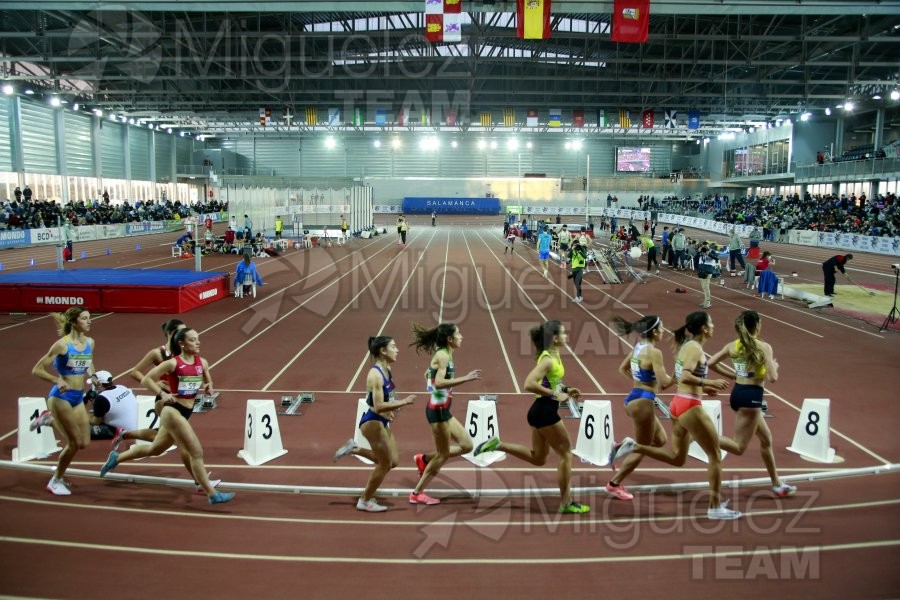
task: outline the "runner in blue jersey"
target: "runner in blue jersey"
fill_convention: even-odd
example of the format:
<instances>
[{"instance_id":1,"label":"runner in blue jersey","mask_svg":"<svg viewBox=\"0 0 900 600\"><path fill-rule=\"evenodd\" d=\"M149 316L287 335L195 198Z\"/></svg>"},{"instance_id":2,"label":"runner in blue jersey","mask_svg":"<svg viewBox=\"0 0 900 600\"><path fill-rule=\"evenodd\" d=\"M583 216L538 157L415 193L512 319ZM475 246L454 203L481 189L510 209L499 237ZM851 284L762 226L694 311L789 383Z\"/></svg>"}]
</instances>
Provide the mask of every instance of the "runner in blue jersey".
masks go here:
<instances>
[{"instance_id":1,"label":"runner in blue jersey","mask_svg":"<svg viewBox=\"0 0 900 600\"><path fill-rule=\"evenodd\" d=\"M544 277L549 277L548 272L548 265L550 256L550 252L552 240L548 225L544 225L539 234L537 240L538 254L539 262L543 270Z\"/></svg>"}]
</instances>

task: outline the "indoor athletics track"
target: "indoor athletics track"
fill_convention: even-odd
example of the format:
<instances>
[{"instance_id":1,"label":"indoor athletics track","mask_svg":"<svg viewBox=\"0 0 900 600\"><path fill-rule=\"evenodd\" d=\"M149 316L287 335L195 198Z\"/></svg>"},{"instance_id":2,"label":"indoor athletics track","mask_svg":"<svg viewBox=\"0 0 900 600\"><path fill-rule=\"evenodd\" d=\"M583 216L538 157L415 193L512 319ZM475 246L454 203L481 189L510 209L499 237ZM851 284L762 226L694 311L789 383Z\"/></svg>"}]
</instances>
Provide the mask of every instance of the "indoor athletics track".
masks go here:
<instances>
[{"instance_id":1,"label":"indoor athletics track","mask_svg":"<svg viewBox=\"0 0 900 600\"><path fill-rule=\"evenodd\" d=\"M615 371L631 345L606 327L613 313L633 321L645 313L659 314L671 331L702 301L698 280L667 269L644 284L602 285L596 273L586 275L583 305L571 304L572 284L557 266L543 279L533 250L517 243L515 255L504 254L500 219L439 217L436 229L424 218L413 218L407 247L398 247L392 216L384 215L388 234L338 247L288 251L279 258L256 259L266 284L256 299L228 298L180 316L201 334L201 352L211 365L220 406L191 420L204 446L207 466L237 498L214 508L184 483L186 476L175 452L118 468L107 481L96 477L110 444L99 440L77 455L69 475L74 495L60 499L45 492L49 471L0 468L0 595L55 598L136 597L246 598L547 597L886 598L900 591L900 489L898 436L898 334L827 309L815 311L795 302L759 300L734 279L712 290L716 334L705 349L715 351L733 337L732 319L744 308L758 309L764 318L762 337L773 344L782 378L767 391L776 455L782 476L800 487L795 498L773 499L755 440L744 456L724 459L724 494L746 518L726 523L706 520L705 467L692 457L680 470L646 459L626 483L637 494L633 503L614 500L603 489L611 472L574 459L576 499L592 506L589 515L557 515L555 459L539 470L511 457L482 470L463 459L450 460L428 491L445 499L438 506L409 505L405 496L417 480L412 455L433 447L424 412L423 374L429 359L410 350L410 322L456 321L465 339L455 358L458 373L482 368L483 380L457 387L453 414L464 421L468 400L495 394L501 438L527 444L531 437L524 418L530 401L521 384L534 362L526 330L547 318L562 319L571 335L564 357L567 384L581 388L585 399L612 399L615 438L632 434L621 400L632 386ZM402 461L382 485L389 512L371 515L353 509L371 468L350 457L332 465L332 454L354 431L357 401L364 393L367 337L382 332L396 337L401 350L393 371L398 394L417 393L417 404L402 411L393 424ZM9 461L16 442L16 398L47 395L48 388L29 371L56 338L53 321L43 314L0 315L5 361L6 401L0 415L0 460ZM95 368L112 371L120 383L133 384L123 374L162 340L160 314L94 314ZM302 405L303 416L280 416L280 432L287 455L253 468L235 455L243 443L246 401L314 391L315 403ZM170 258L171 233L115 241L76 243L76 267L191 269L194 261ZM831 444L844 462L820 465L788 451L804 398L831 398ZM797 271L796 282L820 282L820 263L834 251L766 243L778 258L777 272ZM890 258L858 254L849 271L862 283L893 291ZM54 267L54 247L3 251L4 271ZM204 270L234 270L236 255L204 257ZM127 482L127 474L170 478L168 485ZM724 433L734 429L724 393ZM579 421L565 420L575 446ZM664 343L667 369L673 370L672 350ZM262 491L253 484L270 484L284 491Z\"/></svg>"}]
</instances>

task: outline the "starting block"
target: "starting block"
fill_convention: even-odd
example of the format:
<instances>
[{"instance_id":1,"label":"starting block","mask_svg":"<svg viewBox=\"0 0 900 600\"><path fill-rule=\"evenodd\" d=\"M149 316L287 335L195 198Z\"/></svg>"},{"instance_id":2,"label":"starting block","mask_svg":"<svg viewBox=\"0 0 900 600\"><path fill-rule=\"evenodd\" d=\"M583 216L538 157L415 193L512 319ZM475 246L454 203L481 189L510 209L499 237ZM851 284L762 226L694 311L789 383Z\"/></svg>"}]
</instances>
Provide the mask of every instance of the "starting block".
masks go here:
<instances>
[{"instance_id":1,"label":"starting block","mask_svg":"<svg viewBox=\"0 0 900 600\"><path fill-rule=\"evenodd\" d=\"M714 422L716 430L717 436L721 438L722 430L721 401L717 400L702 400L702 407ZM707 463L709 462L707 454L696 441L692 441L689 447L688 454L692 457ZM721 459L724 459L727 454L725 450L720 450Z\"/></svg>"},{"instance_id":2,"label":"starting block","mask_svg":"<svg viewBox=\"0 0 900 600\"><path fill-rule=\"evenodd\" d=\"M816 399L806 398L803 403L799 419L791 445L786 449L798 454L807 459L818 462L827 463L841 462L834 449L830 447L830 399Z\"/></svg>"},{"instance_id":3,"label":"starting block","mask_svg":"<svg viewBox=\"0 0 900 600\"><path fill-rule=\"evenodd\" d=\"M31 421L39 416L42 411L47 410L46 398L37 397L19 397L18 402L18 429L17 446L12 451L12 462L23 462L35 459L46 458L62 449L58 446L53 426L39 427L32 431L30 429Z\"/></svg>"},{"instance_id":4,"label":"starting block","mask_svg":"<svg viewBox=\"0 0 900 600\"><path fill-rule=\"evenodd\" d=\"M590 463L599 466L605 466L609 464L609 455L612 450L614 437L612 416L611 401L607 400L586 400L582 406L578 437L573 454L581 458L582 462Z\"/></svg>"},{"instance_id":5,"label":"starting block","mask_svg":"<svg viewBox=\"0 0 900 600\"><path fill-rule=\"evenodd\" d=\"M195 397L193 409L193 413L201 413L217 408L217 399L219 396L219 392L214 393L209 395L199 394Z\"/></svg>"},{"instance_id":6,"label":"starting block","mask_svg":"<svg viewBox=\"0 0 900 600\"><path fill-rule=\"evenodd\" d=\"M244 448L236 454L251 466L257 466L286 454L287 450L283 448L278 420L273 400L261 400L249 399L247 403L244 438Z\"/></svg>"},{"instance_id":7,"label":"starting block","mask_svg":"<svg viewBox=\"0 0 900 600\"><path fill-rule=\"evenodd\" d=\"M468 401L466 420L463 424L472 440L475 447L491 438L500 436L498 419L495 401L479 399ZM475 458L474 451L461 456L477 466L484 467L506 458L506 454L501 451L495 451L484 453Z\"/></svg>"},{"instance_id":8,"label":"starting block","mask_svg":"<svg viewBox=\"0 0 900 600\"><path fill-rule=\"evenodd\" d=\"M366 401L366 398L360 398L358 401L358 405L356 415L356 419L354 423L354 440L359 448L371 450L371 446L368 441L362 433L359 427L359 423L363 415L368 411L369 407ZM353 455L359 460L365 464L374 464L373 461L361 456Z\"/></svg>"}]
</instances>

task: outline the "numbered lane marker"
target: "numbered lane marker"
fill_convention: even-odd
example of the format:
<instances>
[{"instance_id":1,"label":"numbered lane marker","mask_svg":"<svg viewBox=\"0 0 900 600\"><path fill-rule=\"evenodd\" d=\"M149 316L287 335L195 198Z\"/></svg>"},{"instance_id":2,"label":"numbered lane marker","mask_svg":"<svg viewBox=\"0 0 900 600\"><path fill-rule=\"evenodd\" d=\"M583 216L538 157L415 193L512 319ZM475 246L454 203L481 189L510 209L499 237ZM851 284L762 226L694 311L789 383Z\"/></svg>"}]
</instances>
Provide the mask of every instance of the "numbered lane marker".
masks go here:
<instances>
[{"instance_id":1,"label":"numbered lane marker","mask_svg":"<svg viewBox=\"0 0 900 600\"><path fill-rule=\"evenodd\" d=\"M247 403L246 415L244 421L244 449L238 452L238 456L252 466L257 466L286 454L287 450L283 448L274 400L259 400L249 399Z\"/></svg>"},{"instance_id":2,"label":"numbered lane marker","mask_svg":"<svg viewBox=\"0 0 900 600\"><path fill-rule=\"evenodd\" d=\"M475 447L493 437L499 437L500 433L496 402L484 400L470 400L468 403L466 420L463 424L467 432L472 439ZM506 459L506 454L501 451L487 452L475 457L474 451L462 456L477 466L485 467L495 462Z\"/></svg>"},{"instance_id":3,"label":"numbered lane marker","mask_svg":"<svg viewBox=\"0 0 900 600\"><path fill-rule=\"evenodd\" d=\"M716 430L717 436L721 437L722 429L721 401L717 400L702 400L702 407L714 422ZM688 454L692 457L704 462L708 463L708 457L706 453L696 441L692 441L689 448ZM721 458L724 459L727 454L725 450L720 450Z\"/></svg>"},{"instance_id":4,"label":"numbered lane marker","mask_svg":"<svg viewBox=\"0 0 900 600\"><path fill-rule=\"evenodd\" d=\"M39 427L31 432L30 427L31 421L39 416L41 412L47 409L46 399L38 397L19 397L18 402L18 428L17 447L13 448L12 455L12 462L23 462L40 458L46 458L52 454L61 450L57 443L53 426Z\"/></svg>"},{"instance_id":5,"label":"numbered lane marker","mask_svg":"<svg viewBox=\"0 0 900 600\"><path fill-rule=\"evenodd\" d=\"M155 409L156 396L140 395L137 398L138 419L137 424L137 429L151 429L158 430L160 425L158 416ZM165 454L175 449L176 445L172 445L161 454ZM150 444L151 442L140 440L136 440L136 444Z\"/></svg>"},{"instance_id":6,"label":"numbered lane marker","mask_svg":"<svg viewBox=\"0 0 900 600\"><path fill-rule=\"evenodd\" d=\"M354 424L354 440L359 447L364 449L371 450L371 446L368 441L362 433L359 427L359 423L363 415L369 408L365 398L359 398L356 417ZM373 461L361 456L353 455L359 460L365 464L374 464Z\"/></svg>"},{"instance_id":7,"label":"numbered lane marker","mask_svg":"<svg viewBox=\"0 0 900 600\"><path fill-rule=\"evenodd\" d=\"M830 447L830 399L816 399L806 398L803 403L792 443L787 449L813 461L827 463L842 462L841 458L836 456L835 450Z\"/></svg>"},{"instance_id":8,"label":"numbered lane marker","mask_svg":"<svg viewBox=\"0 0 900 600\"><path fill-rule=\"evenodd\" d=\"M614 437L612 415L611 402L607 400L586 400L582 406L578 437L574 454L586 462L599 466L606 466L609 462L609 455L612 449Z\"/></svg>"}]
</instances>

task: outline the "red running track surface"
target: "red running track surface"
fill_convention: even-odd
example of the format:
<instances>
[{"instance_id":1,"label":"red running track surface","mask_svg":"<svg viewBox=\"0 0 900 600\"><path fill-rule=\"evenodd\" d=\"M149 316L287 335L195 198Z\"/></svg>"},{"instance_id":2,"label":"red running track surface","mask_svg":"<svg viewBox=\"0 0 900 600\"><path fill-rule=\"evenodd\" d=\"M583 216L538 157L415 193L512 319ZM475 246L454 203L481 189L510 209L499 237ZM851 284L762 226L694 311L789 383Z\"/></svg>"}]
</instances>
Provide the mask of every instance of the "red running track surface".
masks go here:
<instances>
[{"instance_id":1,"label":"red running track surface","mask_svg":"<svg viewBox=\"0 0 900 600\"><path fill-rule=\"evenodd\" d=\"M576 460L573 485L586 488L577 498L593 507L587 516L557 516L555 495L468 498L466 491L556 487L553 456L542 469L509 457L485 470L454 458L428 490L445 501L429 508L407 504L405 497L380 497L392 509L378 516L354 511L355 495L240 491L233 503L212 507L190 489L71 476L74 495L61 499L44 492L47 474L1 469L0 594L90 599L109 592L124 597L334 598L358 594L378 598L420 593L435 598L468 595L589 597L603 595L689 597L885 598L900 590L900 576L892 568L900 553L900 478L894 473L800 482L796 497L776 500L764 485L728 487L724 493L747 518L719 524L705 519L706 494L701 491L639 493L631 503L611 499L601 490L610 472ZM417 393L417 404L402 411L394 424L402 464L385 479L385 489L408 490L416 484L412 455L433 445L423 413L422 375L429 360L408 348L411 322L457 321L465 341L455 357L458 372L482 368L483 379L456 388L454 411L462 419L466 400L495 393L503 439L526 444L531 436L524 417L531 400L520 388L534 361L526 329L548 317L563 319L570 332L570 351L564 355L567 383L582 388L586 397L612 399L616 438L632 432L620 400L631 385L615 371L633 340L618 339L606 326L614 313L629 319L657 313L671 330L701 302L698 280L669 270L643 284L602 285L595 273L586 276L583 305L570 303L571 284L557 266L546 281L537 270L535 252L519 244L515 256L503 255L499 220L441 217L436 228L414 221L405 249L389 234L339 247L291 251L278 258L256 260L266 284L257 299L227 299L183 315L198 332L221 397L219 408L192 418L212 473L229 484L254 483L362 488L371 468L349 458L333 466L331 454L353 431L357 399L364 394L367 337L383 331L396 337L401 350L394 372L399 393ZM712 315L718 331L706 350L715 351L732 337L731 322L741 309L756 308L764 316L763 338L773 344L782 378L768 390L776 458L782 476L894 464L900 453L891 425L896 422L897 334L827 310L812 311L793 301L761 301L730 280L728 288L714 288ZM8 460L16 443L16 397L46 395L46 386L28 373L56 337L51 320L44 315L1 315L0 326L8 353L8 407L0 412L0 458ZM258 467L248 467L235 453L241 448L246 399L274 399L303 391L316 391L316 403L302 406L303 416L279 418L286 455ZM158 327L166 315L95 314L96 366L120 376L162 340ZM804 398L831 398L831 443L844 462L833 465L815 464L787 451ZM163 234L117 243L108 257L100 244L81 243L89 267L184 268L184 262L167 256L175 234ZM646 459L626 483L635 487L705 481L704 464L692 459L680 470ZM827 250L770 245L780 260L808 282L818 280ZM724 480L732 484L766 475L754 443L744 456L724 459ZM115 472L185 478L176 453L122 466ZM892 284L888 257L857 256L850 271L857 280ZM72 469L99 470L109 443L95 442L77 456ZM4 268L26 268L31 256L51 249L6 251ZM204 270L233 270L237 256L204 258ZM725 407L723 429L732 432L732 412ZM579 422L567 420L574 446ZM688 289L687 294L665 294L676 287Z\"/></svg>"}]
</instances>

